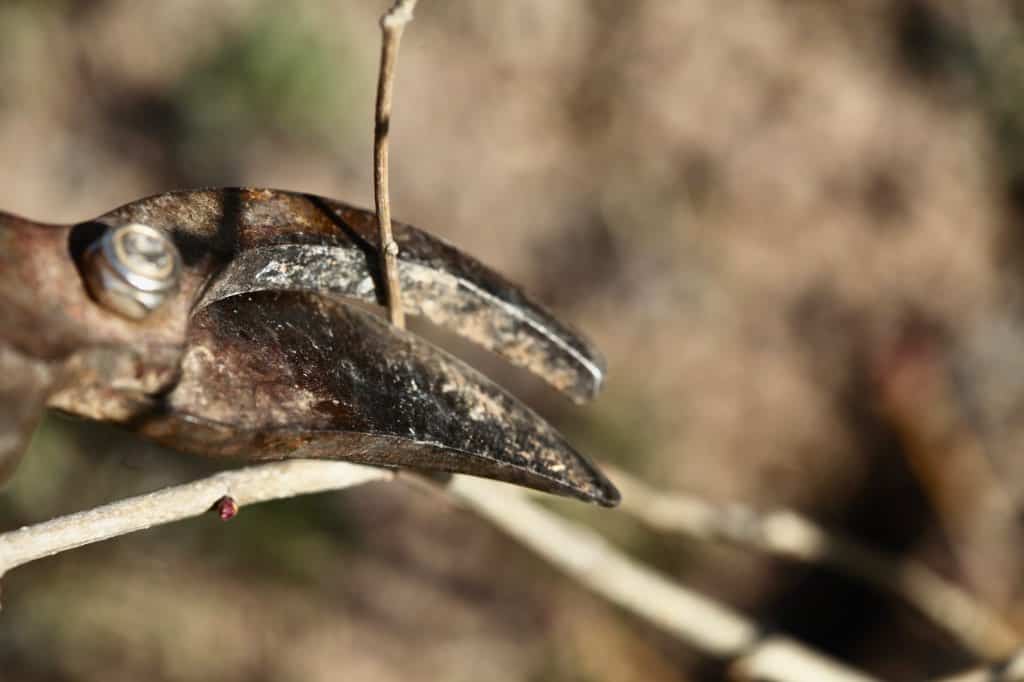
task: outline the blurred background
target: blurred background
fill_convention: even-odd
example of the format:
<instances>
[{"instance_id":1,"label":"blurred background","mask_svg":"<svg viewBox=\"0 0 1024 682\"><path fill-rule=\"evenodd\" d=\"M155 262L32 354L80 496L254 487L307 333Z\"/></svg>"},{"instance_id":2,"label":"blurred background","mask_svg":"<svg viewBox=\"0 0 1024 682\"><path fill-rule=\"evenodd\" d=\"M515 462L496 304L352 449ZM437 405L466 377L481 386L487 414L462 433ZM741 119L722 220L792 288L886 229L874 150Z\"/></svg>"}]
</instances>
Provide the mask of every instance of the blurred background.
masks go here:
<instances>
[{"instance_id":1,"label":"blurred background","mask_svg":"<svg viewBox=\"0 0 1024 682\"><path fill-rule=\"evenodd\" d=\"M902 560L924 562L1024 631L1024 547L1019 530L1024 477L1024 4L986 0L516 1L423 0L402 44L392 130L393 215L449 239L512 278L590 335L609 359L608 387L595 404L579 409L483 353L465 355L562 428L583 451L667 489L763 509L792 508ZM100 544L17 569L5 578L0 632L0 681L380 680L717 680L722 666L587 592L478 519L441 498L396 485L377 486L247 508L228 525L209 516ZM40 220L79 222L146 195L183 187L244 184L312 192L371 207L371 133L382 2L330 0L6 0L0 7L0 208ZM828 571L645 530L623 514L555 500L551 506L604 532L631 555L776 629L887 679L919 679L972 665L973 654L901 601ZM0 529L9 529L201 475L211 464L156 448L115 431L50 417L15 478L0 493Z\"/></svg>"}]
</instances>

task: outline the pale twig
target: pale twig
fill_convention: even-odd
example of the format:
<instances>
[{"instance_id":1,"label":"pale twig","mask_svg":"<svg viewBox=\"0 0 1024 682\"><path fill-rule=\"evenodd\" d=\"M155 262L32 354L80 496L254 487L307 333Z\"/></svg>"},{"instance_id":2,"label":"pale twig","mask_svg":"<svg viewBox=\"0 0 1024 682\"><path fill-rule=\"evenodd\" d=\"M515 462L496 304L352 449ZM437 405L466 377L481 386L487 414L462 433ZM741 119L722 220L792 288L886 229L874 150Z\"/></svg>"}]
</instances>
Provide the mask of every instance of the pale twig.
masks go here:
<instances>
[{"instance_id":1,"label":"pale twig","mask_svg":"<svg viewBox=\"0 0 1024 682\"><path fill-rule=\"evenodd\" d=\"M290 460L217 473L210 477L123 500L49 521L0 534L0 578L9 570L34 560L93 543L206 513L222 498L229 497L242 506L274 499L287 498L303 494L353 487L370 481L392 478L393 474L387 470L342 462Z\"/></svg>"},{"instance_id":2,"label":"pale twig","mask_svg":"<svg viewBox=\"0 0 1024 682\"><path fill-rule=\"evenodd\" d=\"M374 189L380 239L380 270L386 286L387 300L390 321L396 326L405 327L397 262L398 247L392 236L389 189L389 146L393 88L398 50L405 25L411 21L417 0L399 0L381 17L382 43L375 115L374 156Z\"/></svg>"},{"instance_id":3,"label":"pale twig","mask_svg":"<svg viewBox=\"0 0 1024 682\"><path fill-rule=\"evenodd\" d=\"M448 487L448 492L586 587L703 652L734 663L734 671L740 678L768 682L863 682L872 678L829 659L794 641L781 637L763 635L755 624L745 617L710 599L676 584L626 556L596 532L572 522L530 501L524 491L514 487L458 475Z\"/></svg>"},{"instance_id":4,"label":"pale twig","mask_svg":"<svg viewBox=\"0 0 1024 682\"><path fill-rule=\"evenodd\" d=\"M595 532L575 524L529 501L517 487L456 475L450 493L590 589L680 638L707 654L736 661L736 670L748 679L785 681L860 682L870 679L785 638L762 636L754 623L707 598L679 586L623 555ZM0 534L0 575L17 566L70 549L209 512L226 496L239 505L351 487L372 481L394 478L388 470L340 462L317 460L288 460L219 473L209 477L5 533Z\"/></svg>"},{"instance_id":5,"label":"pale twig","mask_svg":"<svg viewBox=\"0 0 1024 682\"><path fill-rule=\"evenodd\" d=\"M1021 645L1019 634L995 613L973 598L969 593L944 579L920 563L899 561L844 537L827 532L806 518L787 509L761 513L744 505L716 505L696 496L679 493L663 493L621 471L609 470L624 496L621 509L655 530L685 534L703 540L722 541L800 562L827 565L839 572L893 594L909 603L979 656L993 660L1006 655Z\"/></svg>"},{"instance_id":6,"label":"pale twig","mask_svg":"<svg viewBox=\"0 0 1024 682\"><path fill-rule=\"evenodd\" d=\"M871 679L784 637L764 637L753 622L710 599L678 585L623 555L595 532L571 522L529 501L519 488L457 475L448 492L591 590L661 628L703 652L734 663L733 671L744 679L795 682L815 680L821 682L862 681ZM353 487L371 481L392 479L391 471L347 463L317 460L288 460L219 473L207 478L109 504L0 535L0 575L25 563L78 547L206 513L227 496L241 506L305 494ZM985 669L950 678L946 682L1017 680L1019 661L996 668Z\"/></svg>"}]
</instances>

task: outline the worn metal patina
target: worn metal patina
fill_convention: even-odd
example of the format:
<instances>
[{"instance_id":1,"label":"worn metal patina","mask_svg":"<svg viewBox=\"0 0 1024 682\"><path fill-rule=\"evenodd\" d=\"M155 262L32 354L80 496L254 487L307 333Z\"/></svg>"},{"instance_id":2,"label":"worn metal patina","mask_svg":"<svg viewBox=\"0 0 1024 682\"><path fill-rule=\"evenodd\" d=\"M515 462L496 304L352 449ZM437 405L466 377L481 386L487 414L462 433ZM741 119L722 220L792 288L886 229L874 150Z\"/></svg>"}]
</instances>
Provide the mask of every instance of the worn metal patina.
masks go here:
<instances>
[{"instance_id":1,"label":"worn metal patina","mask_svg":"<svg viewBox=\"0 0 1024 682\"><path fill-rule=\"evenodd\" d=\"M376 251L377 225L373 213L319 197L259 189L220 189L170 193L141 200L74 227L41 225L12 216L0 216L0 400L6 408L0 420L0 474L11 471L45 405L124 426L177 449L208 455L258 459L324 457L379 465L484 476L613 506L619 498L614 486L545 421L486 377L415 335L387 324L361 305L384 301ZM605 368L599 354L579 335L494 272L448 244L411 226L394 223L404 307L537 374L577 403L598 392ZM182 266L174 294L140 320L128 320L94 302L83 284L85 254L108 231L134 222L148 225L168 236L181 254Z\"/></svg>"}]
</instances>

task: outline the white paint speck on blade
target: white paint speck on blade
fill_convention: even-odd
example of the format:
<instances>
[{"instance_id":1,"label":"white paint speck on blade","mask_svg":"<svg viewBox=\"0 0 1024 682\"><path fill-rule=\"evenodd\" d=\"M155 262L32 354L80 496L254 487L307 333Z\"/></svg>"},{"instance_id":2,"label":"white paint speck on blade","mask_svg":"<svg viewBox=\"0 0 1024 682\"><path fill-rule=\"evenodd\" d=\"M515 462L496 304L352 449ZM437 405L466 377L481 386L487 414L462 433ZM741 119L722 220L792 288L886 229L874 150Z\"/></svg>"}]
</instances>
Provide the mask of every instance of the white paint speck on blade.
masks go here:
<instances>
[{"instance_id":1,"label":"white paint speck on blade","mask_svg":"<svg viewBox=\"0 0 1024 682\"><path fill-rule=\"evenodd\" d=\"M257 281L261 281L265 279L269 282L273 281L275 276L280 276L282 267L281 263L275 260L271 260L257 273L255 278Z\"/></svg>"}]
</instances>

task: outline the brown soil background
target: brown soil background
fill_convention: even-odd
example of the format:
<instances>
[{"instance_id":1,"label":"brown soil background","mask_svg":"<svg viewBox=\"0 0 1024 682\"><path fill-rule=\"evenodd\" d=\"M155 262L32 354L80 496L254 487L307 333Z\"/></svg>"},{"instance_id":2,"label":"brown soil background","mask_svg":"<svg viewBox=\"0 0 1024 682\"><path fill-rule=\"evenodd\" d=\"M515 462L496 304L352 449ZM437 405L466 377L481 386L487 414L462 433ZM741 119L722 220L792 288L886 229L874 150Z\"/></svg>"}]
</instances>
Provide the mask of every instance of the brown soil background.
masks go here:
<instances>
[{"instance_id":1,"label":"brown soil background","mask_svg":"<svg viewBox=\"0 0 1024 682\"><path fill-rule=\"evenodd\" d=\"M925 562L1024 626L1018 503L1024 494L1024 236L1024 20L1010 3L811 0L585 2L424 0L403 44L396 93L392 161L393 215L449 239L517 281L590 335L609 359L609 384L597 403L578 409L481 352L466 355L544 413L586 452L666 487L763 508L792 507L894 555ZM719 678L721 666L592 596L468 513L400 486L378 486L245 509L231 524L197 520L120 539L20 568L6 578L0 628L0 681L167 680L690 680ZM139 197L179 187L244 184L306 191L371 206L371 130L381 2L216 0L25 1L0 4L0 208L41 220L81 221ZM558 502L558 509L602 529L630 553L759 620L888 679L917 679L969 666L973 659L947 636L902 604L831 573L645 531L615 512ZM0 528L10 528L199 475L209 466L111 431L51 418L15 479L0 495Z\"/></svg>"}]
</instances>

